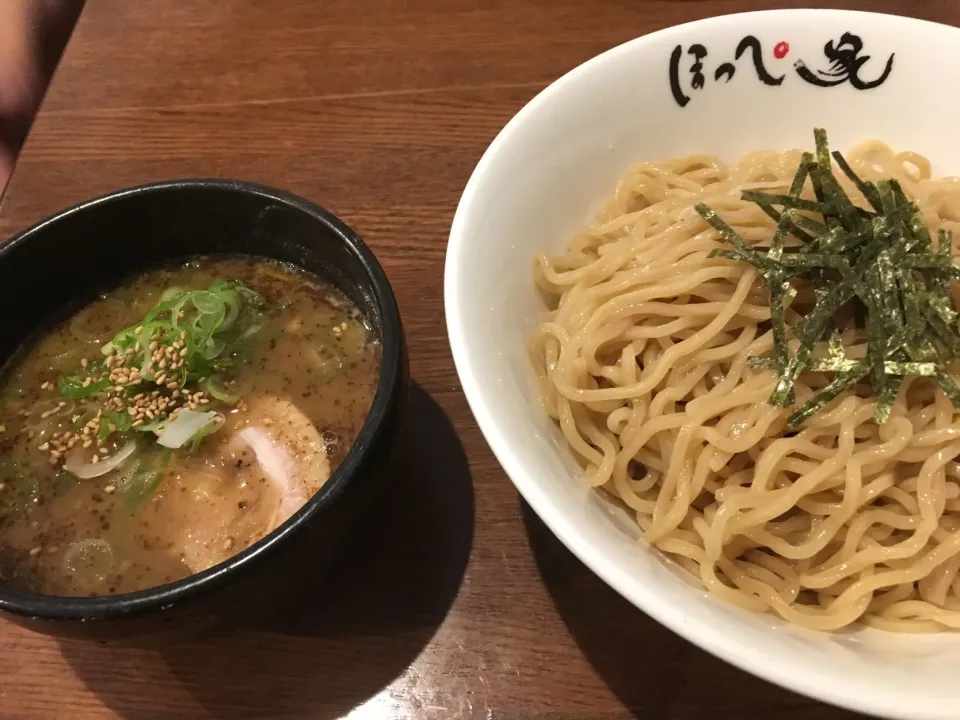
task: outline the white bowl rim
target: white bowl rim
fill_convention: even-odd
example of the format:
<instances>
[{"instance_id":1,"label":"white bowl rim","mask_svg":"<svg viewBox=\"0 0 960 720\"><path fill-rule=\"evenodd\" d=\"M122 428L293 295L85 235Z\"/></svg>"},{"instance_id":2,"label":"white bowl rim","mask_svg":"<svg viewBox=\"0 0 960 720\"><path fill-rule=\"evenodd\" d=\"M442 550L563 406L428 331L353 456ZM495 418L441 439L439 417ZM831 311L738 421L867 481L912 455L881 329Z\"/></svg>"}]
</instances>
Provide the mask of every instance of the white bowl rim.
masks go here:
<instances>
[{"instance_id":1,"label":"white bowl rim","mask_svg":"<svg viewBox=\"0 0 960 720\"><path fill-rule=\"evenodd\" d=\"M678 614L672 606L646 587L630 582L628 574L580 534L578 528L558 510L549 493L527 477L509 439L500 430L476 380L474 365L459 318L463 316L465 299L459 294L458 275L467 229L472 223L473 202L489 171L511 136L549 99L598 64L631 51L655 38L662 39L709 27L720 28L741 23L746 19L776 16L786 21L807 19L810 13L831 15L852 20L884 19L915 26L960 29L946 24L892 14L852 10L795 8L730 13L667 27L624 42L585 61L544 88L511 118L485 151L466 184L452 222L445 263L444 280L445 319L454 362L467 402L488 445L519 493L562 544L602 580L641 611L686 640L735 667L787 689L847 709L887 718L903 718L903 698L890 688L853 681L838 684L828 668L767 662L762 652L712 626L704 618ZM935 701L912 706L910 718L922 717L929 720L948 720L956 716L950 709Z\"/></svg>"}]
</instances>

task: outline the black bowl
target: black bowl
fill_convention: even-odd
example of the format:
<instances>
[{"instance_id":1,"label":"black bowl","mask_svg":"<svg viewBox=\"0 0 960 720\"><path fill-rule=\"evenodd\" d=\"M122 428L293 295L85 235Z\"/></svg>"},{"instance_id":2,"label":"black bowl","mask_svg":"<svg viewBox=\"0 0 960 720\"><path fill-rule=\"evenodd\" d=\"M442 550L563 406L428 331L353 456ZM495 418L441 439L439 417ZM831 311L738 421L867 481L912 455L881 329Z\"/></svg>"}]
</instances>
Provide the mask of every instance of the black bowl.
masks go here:
<instances>
[{"instance_id":1,"label":"black bowl","mask_svg":"<svg viewBox=\"0 0 960 720\"><path fill-rule=\"evenodd\" d=\"M295 597L341 547L350 525L389 474L391 452L397 444L409 383L406 348L397 304L384 272L362 240L334 216L312 203L278 190L242 182L214 180L182 180L125 189L75 206L21 233L0 248L0 307L5 311L0 338L0 365L12 356L35 331L70 307L118 285L135 273L195 255L245 254L285 261L330 281L358 304L380 336L383 351L382 368L372 407L353 447L324 487L296 514L268 536L227 561L179 581L140 592L93 598L71 598L22 593L0 586L0 609L8 618L44 633L101 640L176 641L211 632L220 632L276 610Z\"/></svg>"}]
</instances>

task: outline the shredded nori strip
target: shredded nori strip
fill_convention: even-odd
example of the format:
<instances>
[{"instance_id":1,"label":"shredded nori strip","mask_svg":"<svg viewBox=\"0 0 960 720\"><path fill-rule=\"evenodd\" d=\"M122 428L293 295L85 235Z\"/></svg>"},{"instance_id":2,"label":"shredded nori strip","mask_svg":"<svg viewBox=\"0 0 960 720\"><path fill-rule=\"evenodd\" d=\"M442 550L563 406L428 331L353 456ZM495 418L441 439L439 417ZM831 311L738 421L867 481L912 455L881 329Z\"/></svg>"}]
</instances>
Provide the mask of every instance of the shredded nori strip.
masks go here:
<instances>
[{"instance_id":1,"label":"shredded nori strip","mask_svg":"<svg viewBox=\"0 0 960 720\"><path fill-rule=\"evenodd\" d=\"M768 402L784 408L795 404L796 382L803 372L835 372L832 381L792 411L788 424L795 429L835 398L868 380L876 398L874 417L881 424L887 421L906 377L929 377L960 410L960 385L946 366L960 355L960 316L949 283L960 279L960 267L952 264L952 233L938 229L935 245L918 209L894 179L871 182L862 180L839 152L830 152L825 130L814 129L815 153L804 153L787 194L743 190L741 198L754 203L778 224L769 246L751 245L709 207L699 203L695 209L733 248L713 251L710 255L748 263L756 269L769 290L773 351L771 357L750 357L750 367L774 369L779 378ZM865 331L867 343L866 358L848 359L836 323L842 312L853 318L855 327ZM796 294L797 280L813 286L814 306L792 327L786 326L785 311ZM862 208L846 192L833 171L833 162L869 204L869 209ZM800 197L808 180L816 200ZM814 346L827 342L827 358ZM798 341L792 353L787 341Z\"/></svg>"}]
</instances>

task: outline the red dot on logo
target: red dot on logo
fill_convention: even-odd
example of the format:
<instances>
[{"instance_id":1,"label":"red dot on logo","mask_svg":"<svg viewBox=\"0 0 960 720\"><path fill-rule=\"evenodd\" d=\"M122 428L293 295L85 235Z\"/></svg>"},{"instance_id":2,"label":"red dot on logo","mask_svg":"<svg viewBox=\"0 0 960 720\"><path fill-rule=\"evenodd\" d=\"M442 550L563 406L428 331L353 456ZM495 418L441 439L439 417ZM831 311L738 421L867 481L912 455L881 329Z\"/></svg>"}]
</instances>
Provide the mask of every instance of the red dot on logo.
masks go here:
<instances>
[{"instance_id":1,"label":"red dot on logo","mask_svg":"<svg viewBox=\"0 0 960 720\"><path fill-rule=\"evenodd\" d=\"M782 59L788 54L789 50L789 45L786 41L781 41L775 45L773 52L776 59Z\"/></svg>"}]
</instances>

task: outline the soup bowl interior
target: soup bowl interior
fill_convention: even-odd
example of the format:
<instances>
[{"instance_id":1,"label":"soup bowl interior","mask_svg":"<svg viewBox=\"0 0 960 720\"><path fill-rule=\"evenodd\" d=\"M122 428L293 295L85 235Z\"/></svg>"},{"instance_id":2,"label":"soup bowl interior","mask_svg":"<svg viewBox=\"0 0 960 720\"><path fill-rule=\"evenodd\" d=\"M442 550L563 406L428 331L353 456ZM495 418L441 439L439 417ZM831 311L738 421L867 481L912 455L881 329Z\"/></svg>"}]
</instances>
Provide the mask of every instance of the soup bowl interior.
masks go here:
<instances>
[{"instance_id":1,"label":"soup bowl interior","mask_svg":"<svg viewBox=\"0 0 960 720\"><path fill-rule=\"evenodd\" d=\"M960 174L960 145L952 118L960 108L960 97L946 90L960 80L960 29L896 17L837 11L797 10L742 14L706 20L644 36L595 58L553 84L518 113L488 149L466 187L451 232L445 275L445 302L452 350L463 387L480 427L504 469L537 514L582 561L633 604L689 640L741 668L789 688L841 705L888 717L941 718L954 717L960 696L953 669L960 660L960 634L908 636L861 629L827 635L788 626L771 616L750 614L710 597L638 541L638 528L625 511L584 487L581 468L569 452L558 429L541 408L526 352L527 342L545 309L532 281L532 258L537 250L559 253L634 162L707 152L730 162L755 149L811 148L813 127L827 128L832 146L842 151L863 140L880 139L896 149L920 152L932 160L934 175Z\"/></svg>"},{"instance_id":2,"label":"soup bowl interior","mask_svg":"<svg viewBox=\"0 0 960 720\"><path fill-rule=\"evenodd\" d=\"M100 294L111 290L138 273L197 256L254 256L289 263L338 288L361 310L380 342L383 356L372 406L353 444L329 480L291 518L245 550L219 564L179 581L134 593L93 598L67 598L37 595L0 587L0 610L43 631L98 637L189 633L263 611L282 596L291 595L311 576L317 558L336 554L338 542L385 472L407 386L406 354L398 310L386 276L369 250L351 230L323 209L287 193L246 183L210 180L166 182L123 191L79 205L31 228L0 247L0 305L5 311L0 343L0 363L14 356L23 343ZM108 627L117 618L128 622Z\"/></svg>"}]
</instances>

